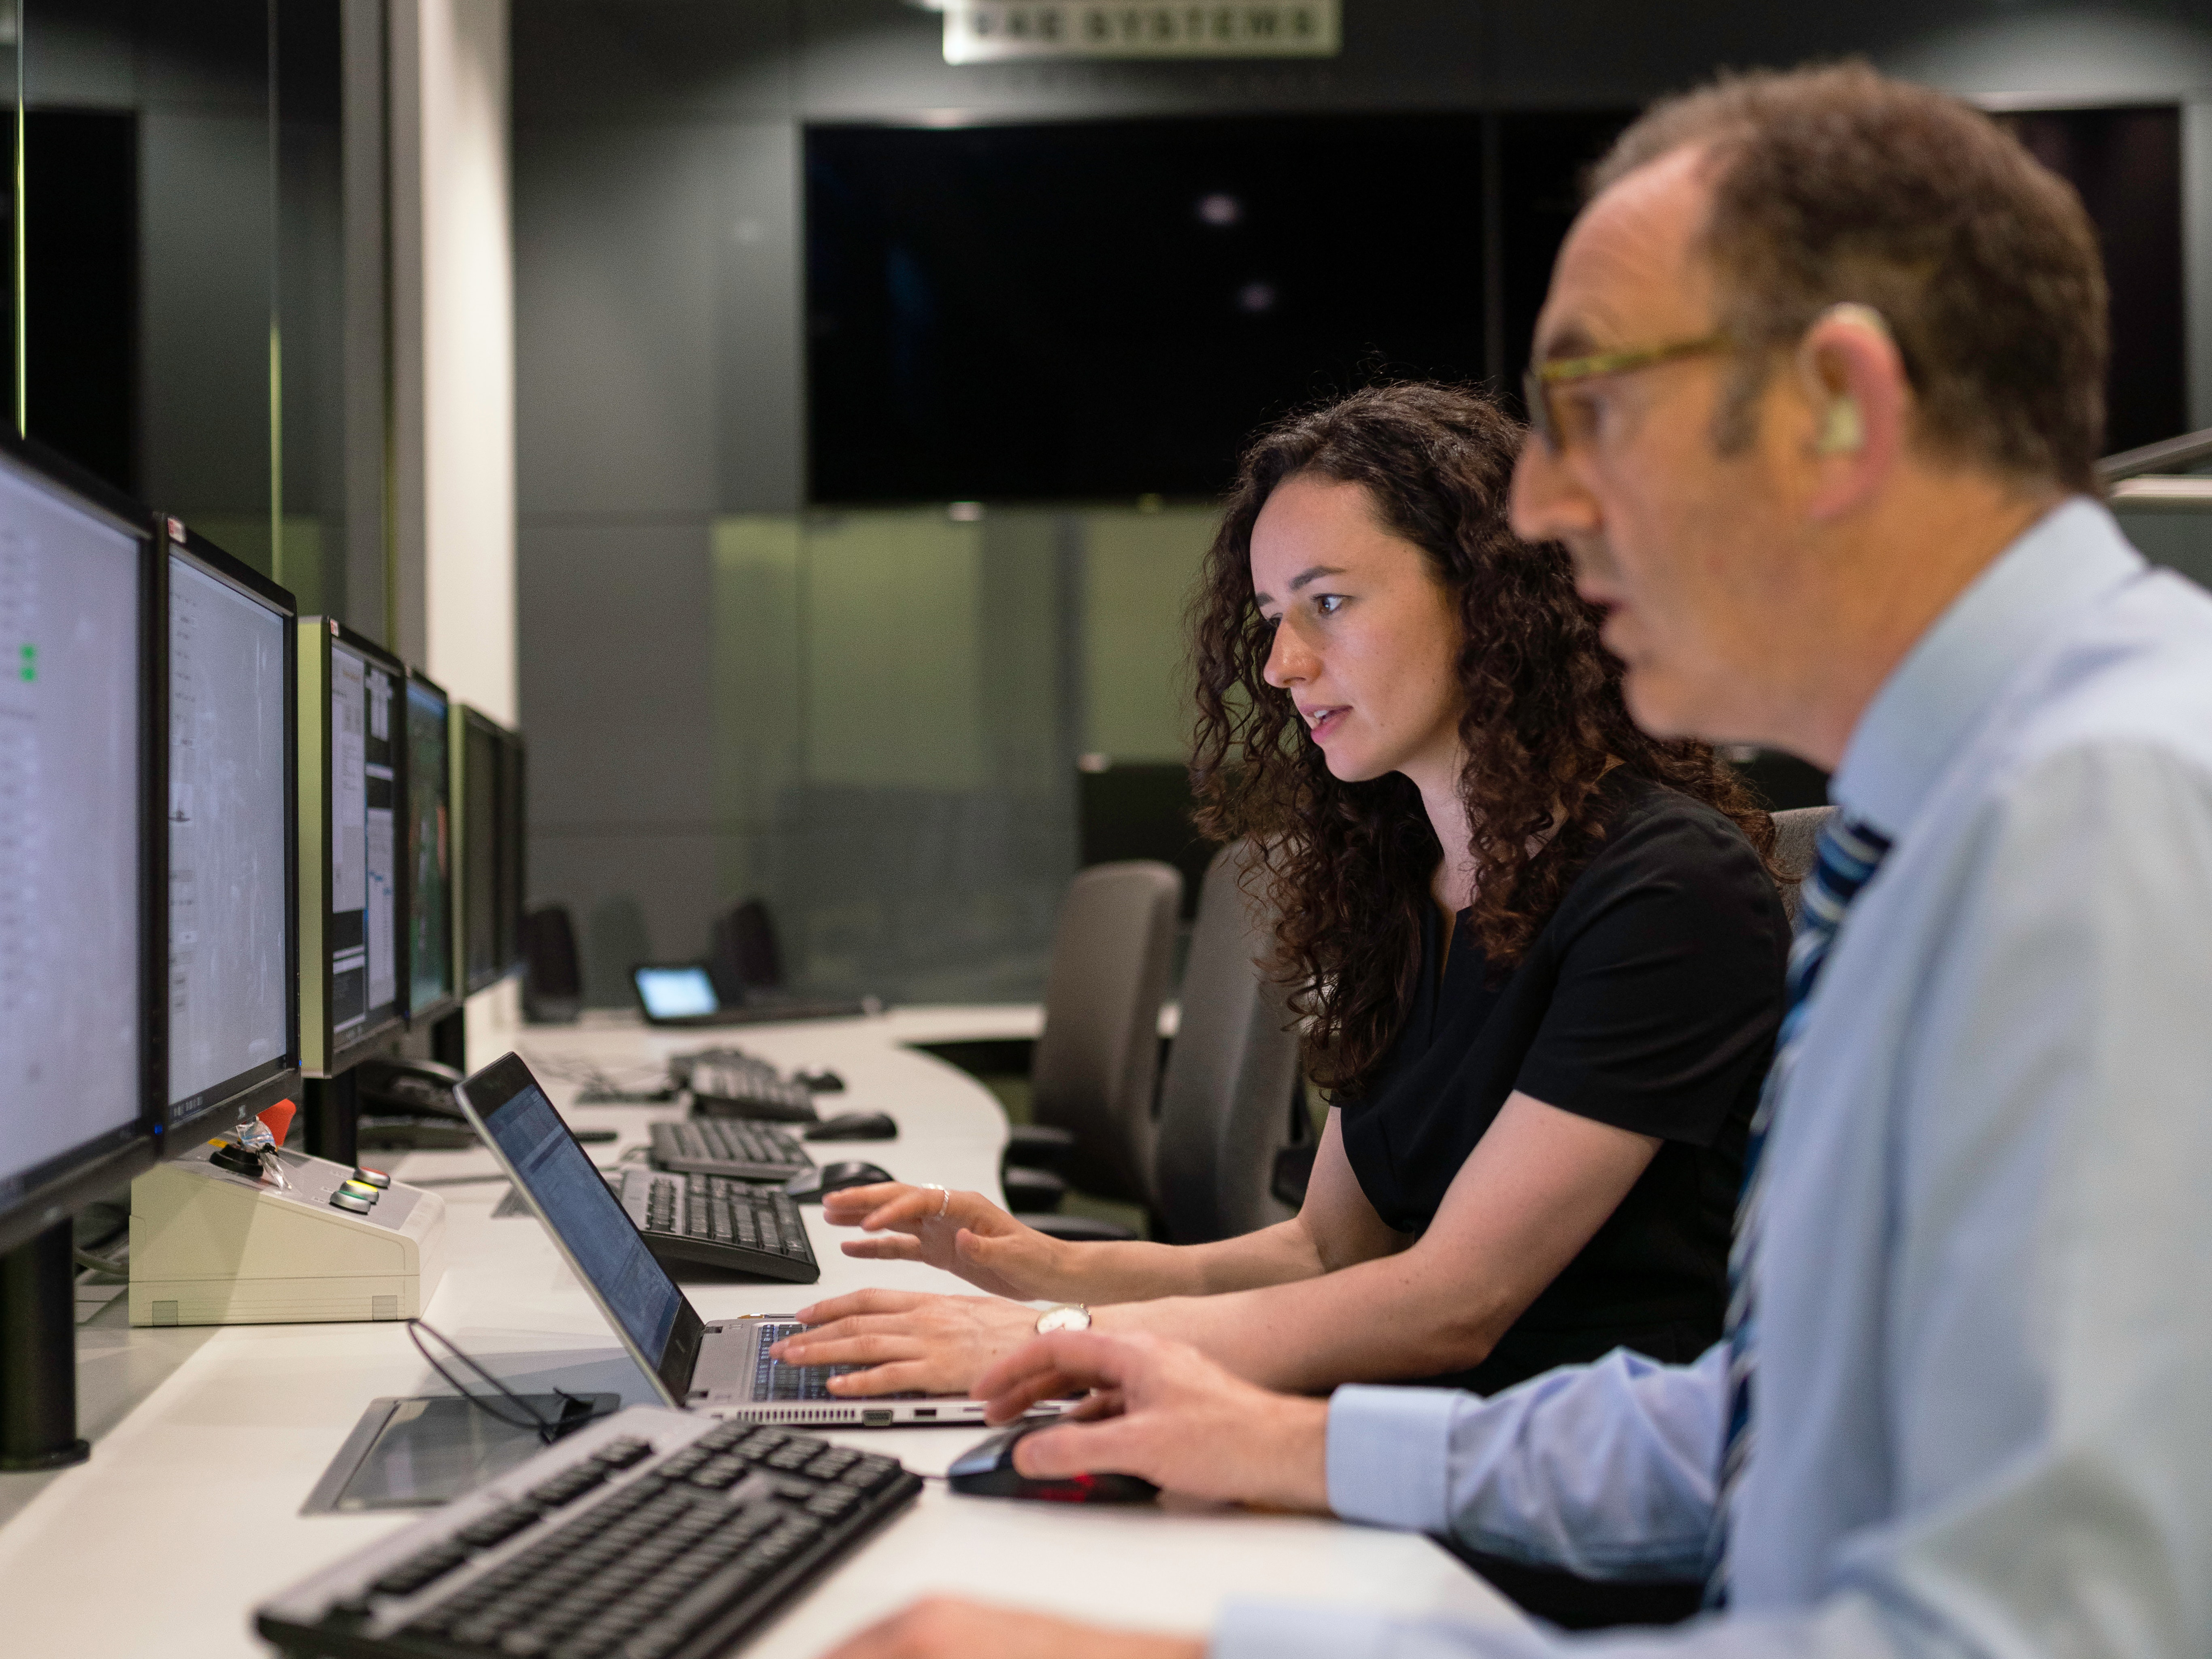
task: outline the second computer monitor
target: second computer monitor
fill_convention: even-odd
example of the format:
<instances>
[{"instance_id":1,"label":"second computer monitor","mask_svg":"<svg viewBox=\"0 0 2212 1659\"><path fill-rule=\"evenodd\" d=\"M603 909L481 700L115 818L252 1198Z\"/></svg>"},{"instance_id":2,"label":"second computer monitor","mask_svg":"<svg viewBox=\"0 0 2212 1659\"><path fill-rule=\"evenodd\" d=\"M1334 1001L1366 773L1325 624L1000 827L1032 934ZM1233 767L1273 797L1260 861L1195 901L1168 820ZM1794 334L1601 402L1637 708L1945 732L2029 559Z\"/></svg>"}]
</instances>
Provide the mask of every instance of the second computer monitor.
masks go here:
<instances>
[{"instance_id":1,"label":"second computer monitor","mask_svg":"<svg viewBox=\"0 0 2212 1659\"><path fill-rule=\"evenodd\" d=\"M302 1061L310 1074L331 1076L345 1068L404 1022L406 933L401 924L403 814L406 799L405 671L396 658L328 618L311 617L299 623L300 788Z\"/></svg>"},{"instance_id":2,"label":"second computer monitor","mask_svg":"<svg viewBox=\"0 0 2212 1659\"><path fill-rule=\"evenodd\" d=\"M289 593L168 519L168 1079L166 1152L187 1151L206 1131L222 1130L296 1089L298 1060L295 939L294 605Z\"/></svg>"},{"instance_id":3,"label":"second computer monitor","mask_svg":"<svg viewBox=\"0 0 2212 1659\"><path fill-rule=\"evenodd\" d=\"M418 672L410 672L407 679L408 815L406 875L408 915L409 1012L411 1020L435 1019L458 1001L453 909L456 858L452 808L450 701L444 691Z\"/></svg>"}]
</instances>

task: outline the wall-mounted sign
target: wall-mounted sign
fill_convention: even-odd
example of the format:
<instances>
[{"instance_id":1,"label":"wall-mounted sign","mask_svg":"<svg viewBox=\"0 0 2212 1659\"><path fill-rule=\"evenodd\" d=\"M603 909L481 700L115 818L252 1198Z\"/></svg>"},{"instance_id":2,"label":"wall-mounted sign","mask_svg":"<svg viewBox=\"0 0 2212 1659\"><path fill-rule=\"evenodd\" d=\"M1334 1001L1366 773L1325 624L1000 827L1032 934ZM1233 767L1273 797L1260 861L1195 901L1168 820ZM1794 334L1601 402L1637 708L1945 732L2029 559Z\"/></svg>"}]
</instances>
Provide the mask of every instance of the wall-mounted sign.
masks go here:
<instances>
[{"instance_id":1,"label":"wall-mounted sign","mask_svg":"<svg viewBox=\"0 0 2212 1659\"><path fill-rule=\"evenodd\" d=\"M1333 57L1340 50L1340 0L931 0L944 11L944 60L952 64L1029 58L1073 57L1121 58Z\"/></svg>"}]
</instances>

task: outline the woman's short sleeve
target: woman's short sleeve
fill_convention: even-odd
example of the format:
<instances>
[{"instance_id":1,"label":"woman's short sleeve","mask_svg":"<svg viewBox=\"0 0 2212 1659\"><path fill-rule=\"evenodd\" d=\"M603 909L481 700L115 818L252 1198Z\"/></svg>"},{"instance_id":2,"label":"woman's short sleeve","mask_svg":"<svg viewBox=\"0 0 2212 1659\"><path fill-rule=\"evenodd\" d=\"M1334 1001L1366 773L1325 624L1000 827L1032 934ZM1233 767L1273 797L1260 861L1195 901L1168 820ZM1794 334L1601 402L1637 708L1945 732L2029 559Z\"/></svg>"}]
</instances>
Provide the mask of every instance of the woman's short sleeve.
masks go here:
<instances>
[{"instance_id":1,"label":"woman's short sleeve","mask_svg":"<svg viewBox=\"0 0 2212 1659\"><path fill-rule=\"evenodd\" d=\"M1516 1089L1554 1107L1637 1133L1702 1146L1713 1145L1734 1109L1767 1067L1783 1009L1789 934L1779 896L1751 846L1721 814L1674 797L1667 806L1635 814L1620 825L1573 886L1547 931L1555 979L1548 1005L1516 1080Z\"/></svg>"}]
</instances>

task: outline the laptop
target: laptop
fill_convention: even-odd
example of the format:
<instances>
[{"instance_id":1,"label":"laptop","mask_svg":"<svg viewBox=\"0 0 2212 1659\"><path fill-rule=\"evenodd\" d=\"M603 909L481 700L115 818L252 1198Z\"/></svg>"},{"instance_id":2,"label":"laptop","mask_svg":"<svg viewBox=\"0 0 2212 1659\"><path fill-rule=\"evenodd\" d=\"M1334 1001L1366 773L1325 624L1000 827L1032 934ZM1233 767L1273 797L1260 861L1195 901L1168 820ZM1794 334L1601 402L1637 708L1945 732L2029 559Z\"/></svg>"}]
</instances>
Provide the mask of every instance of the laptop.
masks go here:
<instances>
[{"instance_id":1,"label":"laptop","mask_svg":"<svg viewBox=\"0 0 2212 1659\"><path fill-rule=\"evenodd\" d=\"M826 1427L982 1423L983 1403L955 1395L902 1395L848 1400L828 1394L828 1376L860 1367L788 1367L768 1356L767 1348L803 1327L790 1317L756 1316L706 1322L653 1254L617 1196L520 1058L511 1053L455 1086L455 1098L628 1350L669 1406L749 1422Z\"/></svg>"},{"instance_id":2,"label":"laptop","mask_svg":"<svg viewBox=\"0 0 2212 1659\"><path fill-rule=\"evenodd\" d=\"M852 1000L803 1000L773 992L753 993L742 1005L725 1006L707 963L638 964L632 969L633 987L645 1019L651 1024L679 1027L726 1026L813 1018L861 1017L882 1012L882 1004L875 998Z\"/></svg>"}]
</instances>

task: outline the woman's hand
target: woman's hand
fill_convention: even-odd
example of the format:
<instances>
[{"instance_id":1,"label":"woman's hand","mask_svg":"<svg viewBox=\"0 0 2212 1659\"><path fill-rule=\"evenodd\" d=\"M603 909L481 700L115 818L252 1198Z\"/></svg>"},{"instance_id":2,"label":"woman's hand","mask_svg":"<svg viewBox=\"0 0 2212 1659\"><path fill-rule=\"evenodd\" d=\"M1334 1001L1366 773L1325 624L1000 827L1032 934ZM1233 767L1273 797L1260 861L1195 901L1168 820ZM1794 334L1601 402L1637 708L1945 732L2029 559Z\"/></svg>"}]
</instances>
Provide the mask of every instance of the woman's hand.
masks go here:
<instances>
[{"instance_id":1,"label":"woman's hand","mask_svg":"<svg viewBox=\"0 0 2212 1659\"><path fill-rule=\"evenodd\" d=\"M1092 1331L1055 1333L1035 1339L981 1375L974 1389L992 1423L1011 1422L1039 1401L1091 1389L1069 1423L1026 1434L1015 1446L1015 1466L1024 1475L1049 1477L1097 1471L1137 1474L1166 1489L1218 1500L1327 1513L1326 1401L1273 1393L1236 1377L1193 1347L1143 1334L1115 1336Z\"/></svg>"},{"instance_id":2,"label":"woman's hand","mask_svg":"<svg viewBox=\"0 0 2212 1659\"><path fill-rule=\"evenodd\" d=\"M957 1275L993 1295L1024 1299L1052 1298L1065 1245L1022 1224L978 1193L892 1182L847 1188L823 1195L823 1218L832 1225L860 1227L872 1236L842 1244L844 1254L863 1259L920 1261Z\"/></svg>"},{"instance_id":3,"label":"woman's hand","mask_svg":"<svg viewBox=\"0 0 2212 1659\"><path fill-rule=\"evenodd\" d=\"M921 1601L848 1639L823 1659L1203 1659L1206 1645L1202 1640L1098 1629L1053 1617L939 1596Z\"/></svg>"},{"instance_id":4,"label":"woman's hand","mask_svg":"<svg viewBox=\"0 0 2212 1659\"><path fill-rule=\"evenodd\" d=\"M840 1396L870 1396L905 1391L964 1395L993 1362L1015 1351L1036 1334L1036 1310L998 1298L867 1290L803 1308L795 1316L813 1328L775 1344L769 1352L787 1364L862 1365L871 1369L830 1377L829 1389Z\"/></svg>"}]
</instances>

